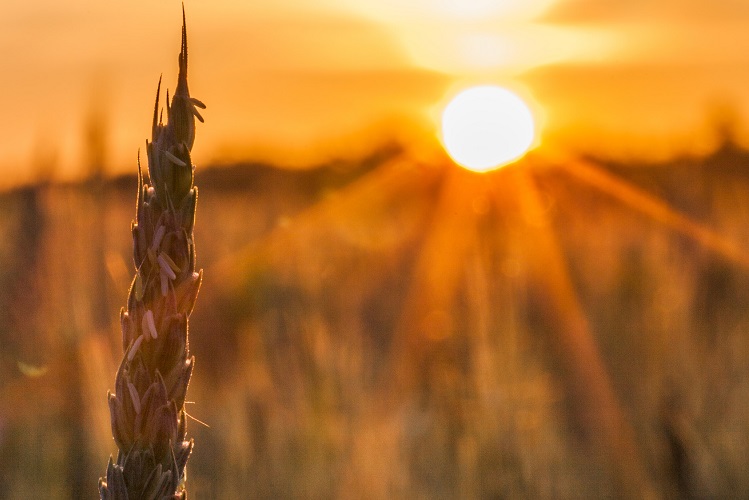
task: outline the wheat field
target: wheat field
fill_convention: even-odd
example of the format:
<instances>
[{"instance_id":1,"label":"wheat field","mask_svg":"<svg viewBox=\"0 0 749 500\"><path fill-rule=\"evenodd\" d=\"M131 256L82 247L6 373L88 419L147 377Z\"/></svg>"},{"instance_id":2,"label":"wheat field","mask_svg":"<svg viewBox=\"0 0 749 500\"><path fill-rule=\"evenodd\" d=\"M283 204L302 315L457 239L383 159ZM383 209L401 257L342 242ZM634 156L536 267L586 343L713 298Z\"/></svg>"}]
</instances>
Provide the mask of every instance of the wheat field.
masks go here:
<instances>
[{"instance_id":1,"label":"wheat field","mask_svg":"<svg viewBox=\"0 0 749 500\"><path fill-rule=\"evenodd\" d=\"M727 498L749 493L744 467L749 453L749 340L749 278L744 248L749 249L749 154L729 144L708 157L645 165L591 163L610 182L531 159L483 177L464 172L447 163L425 164L392 147L357 162L339 162L304 171L288 171L258 164L200 170L195 181L202 190L195 236L199 246L198 261L206 276L191 323L190 349L198 358L188 398L188 432L197 442L187 472L192 498L596 498L616 496L633 476L661 498ZM134 212L135 177L63 185L48 183L1 193L0 320L0 498L94 498L102 466L114 449L105 397L112 385L121 347L117 317L132 276L131 238L127 229ZM578 308L613 391L616 409L591 406L590 389L575 384L574 352L559 346L569 307ZM632 464L608 446L598 413L618 411L631 431ZM561 305L548 269L537 264L554 245L573 294ZM535 192L536 211L522 202L521 189Z\"/></svg>"}]
</instances>

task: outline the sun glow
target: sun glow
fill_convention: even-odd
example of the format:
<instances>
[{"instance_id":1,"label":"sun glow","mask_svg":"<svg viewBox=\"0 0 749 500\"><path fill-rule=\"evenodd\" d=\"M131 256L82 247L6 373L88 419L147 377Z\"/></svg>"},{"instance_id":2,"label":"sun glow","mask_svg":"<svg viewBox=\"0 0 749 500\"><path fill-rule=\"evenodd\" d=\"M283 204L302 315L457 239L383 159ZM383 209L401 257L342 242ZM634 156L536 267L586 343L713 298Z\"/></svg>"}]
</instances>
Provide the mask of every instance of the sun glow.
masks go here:
<instances>
[{"instance_id":1,"label":"sun glow","mask_svg":"<svg viewBox=\"0 0 749 500\"><path fill-rule=\"evenodd\" d=\"M476 86L463 91L452 99L442 113L442 141L446 150L454 161L465 168L478 172L490 171L516 160L525 154L533 143L535 136L534 119L528 106L518 96L506 89L495 86Z\"/></svg>"}]
</instances>

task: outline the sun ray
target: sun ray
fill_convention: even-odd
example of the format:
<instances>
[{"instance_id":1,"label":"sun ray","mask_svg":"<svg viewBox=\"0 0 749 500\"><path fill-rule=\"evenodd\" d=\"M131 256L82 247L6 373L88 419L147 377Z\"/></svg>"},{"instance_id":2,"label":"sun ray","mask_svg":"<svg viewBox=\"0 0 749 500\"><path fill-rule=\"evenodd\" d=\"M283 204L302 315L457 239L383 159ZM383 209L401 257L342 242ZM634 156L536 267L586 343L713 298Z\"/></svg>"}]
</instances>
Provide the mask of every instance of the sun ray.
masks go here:
<instances>
[{"instance_id":1,"label":"sun ray","mask_svg":"<svg viewBox=\"0 0 749 500\"><path fill-rule=\"evenodd\" d=\"M408 289L396 316L387 381L370 400L376 416L392 418L397 404L414 399L422 382L429 383L429 363L438 347L457 331L453 327L455 302L467 274L485 272L473 253L479 238L478 225L480 208L472 203L480 192L493 204L498 219L521 229L496 237L509 241L528 267L527 281L539 298L546 318L553 327L549 330L554 357L563 367L563 383L573 398L575 415L587 430L594 449L612 465L621 487L631 488L634 495L649 491L650 487L634 432L621 406L576 291L560 244L554 233L534 178L526 171L536 163L530 158L499 172L482 176L463 171L448 164L415 167L405 156L388 162L294 216L287 225L275 229L243 250L224 261L222 279L243 276L259 255L289 259L288 244L299 246L299 242L319 240L322 228L341 230L355 226L379 236L380 225L371 226L367 210L374 212L378 221L394 201L404 197L422 198L428 190L429 196L418 217L423 229L413 233L409 245L417 245L415 263L403 280ZM569 173L624 203L744 266L749 266L749 260L740 248L718 234L675 211L665 203L588 162L580 161L563 164ZM476 331L496 311L487 308L475 311ZM418 194L413 191L415 185L420 186Z\"/></svg>"},{"instance_id":2,"label":"sun ray","mask_svg":"<svg viewBox=\"0 0 749 500\"><path fill-rule=\"evenodd\" d=\"M604 192L633 209L648 216L675 231L696 241L705 248L709 249L745 269L749 269L749 254L734 242L706 226L695 221L674 209L664 201L607 171L591 162L582 160L577 160L569 162L562 162L561 168L576 178Z\"/></svg>"},{"instance_id":3,"label":"sun ray","mask_svg":"<svg viewBox=\"0 0 749 500\"><path fill-rule=\"evenodd\" d=\"M466 256L470 248L476 241L476 215L468 201L484 183L480 177L445 164L447 172L439 198L432 212L430 224L413 268L408 289L395 330L391 361L393 379L382 402L386 404L395 403L392 399L413 396L412 391L422 375L418 372L434 347L454 334L453 302L465 270Z\"/></svg>"},{"instance_id":4,"label":"sun ray","mask_svg":"<svg viewBox=\"0 0 749 500\"><path fill-rule=\"evenodd\" d=\"M591 433L590 440L599 453L611 460L612 470L618 481L617 486L634 498L648 498L647 494L652 492L636 441L634 431L618 401L609 375L599 352L587 319L578 298L561 248L547 220L547 216L533 179L525 172L515 169L511 173L521 214L534 223L527 224L525 241L532 280L541 297L547 322L553 325L551 343L554 348L554 357L560 361L568 391L576 399L575 407L582 422Z\"/></svg>"},{"instance_id":5,"label":"sun ray","mask_svg":"<svg viewBox=\"0 0 749 500\"><path fill-rule=\"evenodd\" d=\"M251 242L239 250L222 258L213 270L223 282L230 283L229 288L237 286L237 279L246 275L248 265L252 265L253 258L260 254L270 255L286 243L294 227L303 228L319 228L322 224L353 225L358 224L355 214L359 214L363 210L377 213L400 197L417 196L414 192L414 185L425 191L433 189L443 179L444 169L419 164L403 157L398 156L343 187L297 214L286 224L278 225L259 240Z\"/></svg>"}]
</instances>

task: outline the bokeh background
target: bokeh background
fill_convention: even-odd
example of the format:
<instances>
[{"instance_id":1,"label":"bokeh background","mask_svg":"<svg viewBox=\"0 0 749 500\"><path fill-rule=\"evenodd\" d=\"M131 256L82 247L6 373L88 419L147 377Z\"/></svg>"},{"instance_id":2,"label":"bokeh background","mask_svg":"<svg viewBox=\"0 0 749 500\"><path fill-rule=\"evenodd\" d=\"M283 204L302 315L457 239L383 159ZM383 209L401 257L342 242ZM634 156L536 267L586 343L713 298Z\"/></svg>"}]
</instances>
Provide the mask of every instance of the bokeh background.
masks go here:
<instances>
[{"instance_id":1,"label":"bokeh background","mask_svg":"<svg viewBox=\"0 0 749 500\"><path fill-rule=\"evenodd\" d=\"M187 2L191 93L208 104L194 150L200 196L195 242L205 278L191 324L190 347L198 362L187 399L196 447L188 466L188 492L194 498L643 498L734 498L749 495L749 262L749 134L742 120L749 109L749 4L740 1L672 0L616 2L588 0L491 1L489 0ZM174 87L181 18L179 2L35 1L0 4L0 88L4 97L0 138L0 498L97 498L96 484L114 447L106 401L121 354L118 318L133 273L129 224L134 214L136 154L148 135L157 78ZM539 145L528 157L483 176L460 169L441 151L437 135L439 110L456 89L475 83L504 84L528 100L539 120Z\"/></svg>"}]
</instances>

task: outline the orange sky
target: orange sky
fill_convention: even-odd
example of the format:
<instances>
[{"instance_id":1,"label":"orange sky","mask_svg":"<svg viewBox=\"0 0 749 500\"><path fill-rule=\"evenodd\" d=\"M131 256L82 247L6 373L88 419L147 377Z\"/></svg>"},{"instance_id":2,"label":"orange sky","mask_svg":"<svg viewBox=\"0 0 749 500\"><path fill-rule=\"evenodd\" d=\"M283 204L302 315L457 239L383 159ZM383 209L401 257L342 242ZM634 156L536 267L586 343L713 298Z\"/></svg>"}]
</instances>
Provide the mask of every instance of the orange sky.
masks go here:
<instances>
[{"instance_id":1,"label":"orange sky","mask_svg":"<svg viewBox=\"0 0 749 500\"><path fill-rule=\"evenodd\" d=\"M708 122L718 109L733 107L740 120L749 110L749 2L739 0L357 0L186 1L191 64L191 91L208 105L195 148L196 164L255 157L295 166L362 152L390 136L410 140L431 129L440 103L456 86L474 82L507 84L532 99L543 116L544 140L572 148L612 154L663 155L679 151L708 149L713 143ZM173 88L179 47L180 2L135 0L127 2L32 0L0 3L0 88L3 98L0 170L8 175L2 185L31 179L52 167L56 178L70 178L82 173L88 160L84 143L86 123L98 115L106 142L107 169L117 173L134 167L137 148L142 148L149 129L152 102L159 73Z\"/></svg>"}]
</instances>

